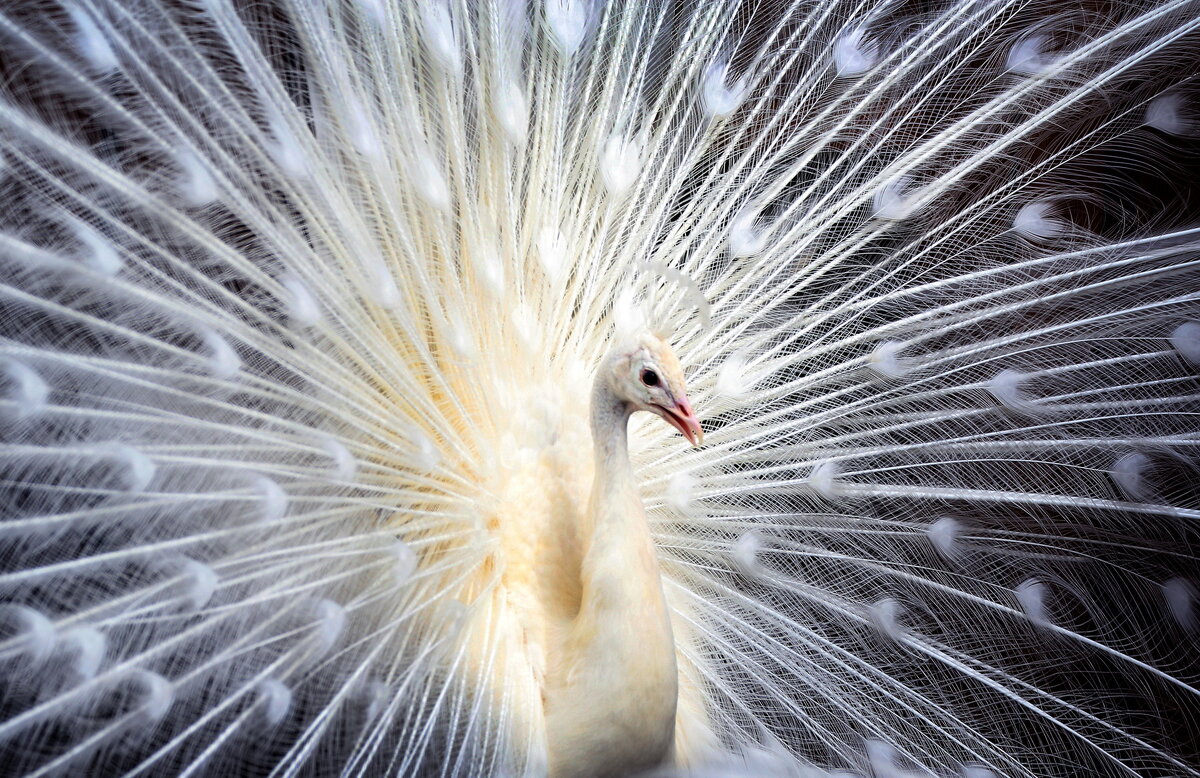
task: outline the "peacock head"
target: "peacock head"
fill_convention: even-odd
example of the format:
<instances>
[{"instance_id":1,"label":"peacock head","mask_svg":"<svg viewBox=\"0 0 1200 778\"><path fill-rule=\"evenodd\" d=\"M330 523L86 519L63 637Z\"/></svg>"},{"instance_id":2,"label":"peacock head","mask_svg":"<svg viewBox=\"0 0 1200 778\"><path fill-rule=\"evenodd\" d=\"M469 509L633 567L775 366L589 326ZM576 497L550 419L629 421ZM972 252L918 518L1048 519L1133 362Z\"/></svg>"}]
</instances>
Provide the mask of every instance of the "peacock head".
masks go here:
<instances>
[{"instance_id":1,"label":"peacock head","mask_svg":"<svg viewBox=\"0 0 1200 778\"><path fill-rule=\"evenodd\" d=\"M703 444L703 431L687 397L685 381L680 363L669 345L656 335L646 332L627 341L615 350L610 379L614 393L632 407L634 411L646 411L657 414L681 432L694 447Z\"/></svg>"}]
</instances>

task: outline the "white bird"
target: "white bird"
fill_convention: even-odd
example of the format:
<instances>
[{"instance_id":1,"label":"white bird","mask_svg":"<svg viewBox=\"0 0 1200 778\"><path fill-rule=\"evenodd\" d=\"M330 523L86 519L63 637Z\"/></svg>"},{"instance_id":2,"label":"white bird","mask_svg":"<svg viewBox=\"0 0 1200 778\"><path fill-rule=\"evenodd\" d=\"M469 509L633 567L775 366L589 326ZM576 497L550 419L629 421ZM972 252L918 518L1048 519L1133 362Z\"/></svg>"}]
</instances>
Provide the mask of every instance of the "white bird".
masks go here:
<instances>
[{"instance_id":1,"label":"white bird","mask_svg":"<svg viewBox=\"0 0 1200 778\"><path fill-rule=\"evenodd\" d=\"M566 531L579 539L572 544L529 537L535 543L578 548L576 558L557 563L577 572L578 582L554 583L561 592L577 594L577 601L556 604L567 617L549 628L544 699L551 775L593 776L618 775L660 766L673 750L678 686L674 640L653 543L636 486L628 452L627 427L631 413L641 410L659 414L694 444L702 443L703 434L686 394L682 371L671 349L651 333L618 343L600 366L591 397L591 430L594 454L593 480L586 515Z\"/></svg>"},{"instance_id":2,"label":"white bird","mask_svg":"<svg viewBox=\"0 0 1200 778\"><path fill-rule=\"evenodd\" d=\"M637 0L10 0L0 16L0 775L832 776L998 778L1200 776L1197 585L1200 580L1200 147L1196 132L1200 0L1064 3L994 0L647 3Z\"/></svg>"}]
</instances>

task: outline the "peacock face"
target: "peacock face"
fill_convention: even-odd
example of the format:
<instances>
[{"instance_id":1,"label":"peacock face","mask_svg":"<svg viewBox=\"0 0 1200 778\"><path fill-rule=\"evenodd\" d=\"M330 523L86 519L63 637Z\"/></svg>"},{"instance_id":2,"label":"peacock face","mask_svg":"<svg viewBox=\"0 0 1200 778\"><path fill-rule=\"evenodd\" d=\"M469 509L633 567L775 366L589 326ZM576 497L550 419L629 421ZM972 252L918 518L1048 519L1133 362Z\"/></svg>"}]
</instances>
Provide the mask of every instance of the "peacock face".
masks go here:
<instances>
[{"instance_id":1,"label":"peacock face","mask_svg":"<svg viewBox=\"0 0 1200 778\"><path fill-rule=\"evenodd\" d=\"M672 425L694 446L702 445L703 431L687 397L686 386L681 366L670 346L656 336L647 333L641 337L624 358L619 360L614 371L617 384L615 390L637 410L655 413Z\"/></svg>"}]
</instances>

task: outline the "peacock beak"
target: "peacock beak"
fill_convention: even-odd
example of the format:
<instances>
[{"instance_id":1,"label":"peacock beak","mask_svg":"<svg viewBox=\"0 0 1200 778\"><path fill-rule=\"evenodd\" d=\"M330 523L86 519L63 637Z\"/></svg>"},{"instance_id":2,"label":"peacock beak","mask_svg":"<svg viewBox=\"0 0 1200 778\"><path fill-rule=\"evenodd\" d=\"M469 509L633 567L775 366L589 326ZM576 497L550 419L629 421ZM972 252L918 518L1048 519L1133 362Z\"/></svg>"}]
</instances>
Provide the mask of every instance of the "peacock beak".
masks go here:
<instances>
[{"instance_id":1,"label":"peacock beak","mask_svg":"<svg viewBox=\"0 0 1200 778\"><path fill-rule=\"evenodd\" d=\"M674 408L662 408L662 417L682 433L695 448L703 445L703 430L686 396L681 396L676 402Z\"/></svg>"}]
</instances>

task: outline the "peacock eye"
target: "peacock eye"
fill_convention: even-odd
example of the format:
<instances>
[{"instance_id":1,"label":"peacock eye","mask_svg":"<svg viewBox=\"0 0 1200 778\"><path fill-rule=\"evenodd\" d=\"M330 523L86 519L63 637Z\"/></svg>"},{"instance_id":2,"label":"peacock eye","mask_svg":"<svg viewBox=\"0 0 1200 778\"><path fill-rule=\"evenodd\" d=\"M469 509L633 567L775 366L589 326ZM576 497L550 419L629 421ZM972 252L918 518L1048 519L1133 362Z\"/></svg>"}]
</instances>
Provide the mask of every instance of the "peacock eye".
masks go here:
<instances>
[{"instance_id":1,"label":"peacock eye","mask_svg":"<svg viewBox=\"0 0 1200 778\"><path fill-rule=\"evenodd\" d=\"M642 382L647 386L653 387L659 384L659 376L653 370L647 369L642 371L641 378Z\"/></svg>"}]
</instances>

